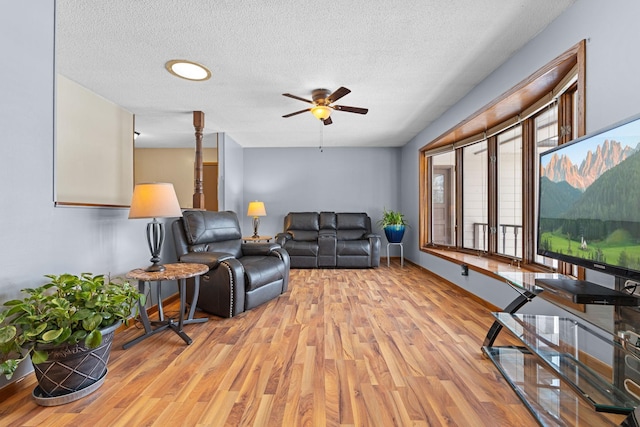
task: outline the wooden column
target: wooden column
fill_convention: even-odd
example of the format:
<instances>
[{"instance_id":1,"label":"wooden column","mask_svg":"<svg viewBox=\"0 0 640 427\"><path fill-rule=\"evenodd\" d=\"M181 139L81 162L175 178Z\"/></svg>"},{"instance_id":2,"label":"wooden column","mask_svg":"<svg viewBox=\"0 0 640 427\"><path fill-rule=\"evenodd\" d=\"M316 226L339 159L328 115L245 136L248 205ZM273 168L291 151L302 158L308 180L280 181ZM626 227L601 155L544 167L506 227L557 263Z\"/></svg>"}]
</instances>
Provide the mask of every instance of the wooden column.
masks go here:
<instances>
[{"instance_id":1,"label":"wooden column","mask_svg":"<svg viewBox=\"0 0 640 427\"><path fill-rule=\"evenodd\" d=\"M198 209L205 209L205 199L203 189L203 152L202 141L204 125L204 113L201 111L193 111L193 124L195 129L196 143L195 157L194 174L194 183L193 208Z\"/></svg>"}]
</instances>

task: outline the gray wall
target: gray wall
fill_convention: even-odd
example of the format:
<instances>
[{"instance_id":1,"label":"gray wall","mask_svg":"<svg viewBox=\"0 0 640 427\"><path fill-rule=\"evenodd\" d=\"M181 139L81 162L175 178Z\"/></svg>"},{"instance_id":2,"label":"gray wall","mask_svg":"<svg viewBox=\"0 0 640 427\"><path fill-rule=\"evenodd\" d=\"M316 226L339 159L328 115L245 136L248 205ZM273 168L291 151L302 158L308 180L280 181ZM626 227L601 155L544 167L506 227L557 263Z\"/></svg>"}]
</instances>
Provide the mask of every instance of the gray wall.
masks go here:
<instances>
[{"instance_id":1,"label":"gray wall","mask_svg":"<svg viewBox=\"0 0 640 427\"><path fill-rule=\"evenodd\" d=\"M586 72L587 132L592 132L640 112L640 105L637 101L640 94L640 80L636 74L640 66L640 57L635 53L640 42L640 33L637 27L637 17L640 13L640 2L630 1L603 2L584 0L577 0L575 4L454 106L426 128L403 148L401 181L403 188L402 207L414 224L418 221L418 165L417 158L419 149L530 75L560 54L583 39L588 41L586 47L587 68ZM419 251L417 244L408 246L406 257L425 267L433 269L453 282L474 292L498 306L504 306L506 286L494 280L461 276L457 265L441 261L430 255ZM611 278L589 271L587 279L609 286L614 286ZM553 307L547 307L549 312L558 311ZM479 282L483 283L482 290L477 287ZM538 312L542 309L536 306Z\"/></svg>"},{"instance_id":2,"label":"gray wall","mask_svg":"<svg viewBox=\"0 0 640 427\"><path fill-rule=\"evenodd\" d=\"M242 196L244 179L243 176L243 167L244 151L240 145L236 142L227 134L220 134L218 149L219 169L219 204L218 211L229 210L236 212L239 216L242 210L243 202Z\"/></svg>"},{"instance_id":3,"label":"gray wall","mask_svg":"<svg viewBox=\"0 0 640 427\"><path fill-rule=\"evenodd\" d=\"M376 230L375 222L381 218L383 208L399 210L400 195L399 190L400 149L396 148L324 148L322 152L317 148L294 148L244 149L244 201L241 222L245 236L252 231L252 219L246 216L246 207L251 200L264 201L268 216L261 218L259 234L272 235L282 230L284 216L290 211L312 211L365 212L369 214Z\"/></svg>"},{"instance_id":4,"label":"gray wall","mask_svg":"<svg viewBox=\"0 0 640 427\"><path fill-rule=\"evenodd\" d=\"M53 274L89 272L119 276L134 268L150 264L145 234L147 220L127 220L128 209L107 209L73 207L57 208L53 205L54 183L54 124L53 117L54 95L54 6L51 0L33 0L28 2L4 1L0 18L0 50L6 60L15 66L0 66L0 163L1 200L0 205L0 234L2 241L0 248L0 302L19 297L21 289L46 283L44 274ZM165 247L163 259L176 259L170 244ZM18 378L31 368L23 363L14 378ZM6 383L4 377L0 377L0 387Z\"/></svg>"}]
</instances>

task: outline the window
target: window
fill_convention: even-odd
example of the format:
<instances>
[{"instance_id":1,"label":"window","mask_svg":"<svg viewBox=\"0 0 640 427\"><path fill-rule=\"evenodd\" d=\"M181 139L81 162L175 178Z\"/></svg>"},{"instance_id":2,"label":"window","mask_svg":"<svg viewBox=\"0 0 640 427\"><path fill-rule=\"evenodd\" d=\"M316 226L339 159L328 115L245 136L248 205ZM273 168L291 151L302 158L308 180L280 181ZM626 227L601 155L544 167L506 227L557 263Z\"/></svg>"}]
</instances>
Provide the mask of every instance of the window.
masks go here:
<instances>
[{"instance_id":1,"label":"window","mask_svg":"<svg viewBox=\"0 0 640 427\"><path fill-rule=\"evenodd\" d=\"M487 140L462 148L463 154L462 169L463 183L462 187L463 195L462 199L463 219L463 247L469 249L485 252L489 250L488 195L488 163Z\"/></svg>"},{"instance_id":2,"label":"window","mask_svg":"<svg viewBox=\"0 0 640 427\"><path fill-rule=\"evenodd\" d=\"M498 215L497 229L498 237L497 253L515 259L522 259L522 134L522 126L518 125L503 132L497 136L497 171L498 181L497 185Z\"/></svg>"},{"instance_id":3,"label":"window","mask_svg":"<svg viewBox=\"0 0 640 427\"><path fill-rule=\"evenodd\" d=\"M428 251L430 246L448 246L458 251L479 252L511 262L551 267L567 274L577 274L577 268L536 256L536 231L538 166L537 161L540 153L584 134L584 55L585 41L580 42L516 86L421 149L420 168L420 243L422 250Z\"/></svg>"},{"instance_id":4,"label":"window","mask_svg":"<svg viewBox=\"0 0 640 427\"><path fill-rule=\"evenodd\" d=\"M539 172L539 155L552 148L558 146L558 134L557 105L554 104L534 118L535 140L535 169ZM536 255L535 262L554 268L558 268L558 260ZM535 208L534 215L537 222L538 208L537 203L539 190L538 185L538 174L536 174L535 185L535 192L534 203ZM537 250L537 238L534 244Z\"/></svg>"}]
</instances>

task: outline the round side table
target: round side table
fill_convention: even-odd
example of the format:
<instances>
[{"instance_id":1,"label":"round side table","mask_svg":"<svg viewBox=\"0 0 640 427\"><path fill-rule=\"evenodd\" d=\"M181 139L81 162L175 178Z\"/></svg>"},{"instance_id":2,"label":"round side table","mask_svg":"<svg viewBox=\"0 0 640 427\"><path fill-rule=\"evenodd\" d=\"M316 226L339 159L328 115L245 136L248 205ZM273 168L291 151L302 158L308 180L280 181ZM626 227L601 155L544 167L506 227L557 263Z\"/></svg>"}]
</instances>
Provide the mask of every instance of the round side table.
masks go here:
<instances>
[{"instance_id":1,"label":"round side table","mask_svg":"<svg viewBox=\"0 0 640 427\"><path fill-rule=\"evenodd\" d=\"M184 263L175 263L173 264L165 264L165 270L158 272L149 272L142 268L132 270L126 274L127 278L138 280L139 293L144 293L146 284L155 281L157 285L158 303L158 312L159 320L153 322L155 328L152 327L152 323L149 319L145 309L139 301L140 317L145 330L144 334L124 344L122 348L126 349L151 336L166 329L172 329L188 344L192 344L192 340L183 330L183 325L187 324L207 322L209 318L193 318L199 293L200 276L210 270L206 264ZM179 280L180 312L177 324L174 319L170 318L165 319L160 291L161 281ZM195 281L194 292L188 317L184 319L184 314L186 306L186 279L193 277Z\"/></svg>"}]
</instances>

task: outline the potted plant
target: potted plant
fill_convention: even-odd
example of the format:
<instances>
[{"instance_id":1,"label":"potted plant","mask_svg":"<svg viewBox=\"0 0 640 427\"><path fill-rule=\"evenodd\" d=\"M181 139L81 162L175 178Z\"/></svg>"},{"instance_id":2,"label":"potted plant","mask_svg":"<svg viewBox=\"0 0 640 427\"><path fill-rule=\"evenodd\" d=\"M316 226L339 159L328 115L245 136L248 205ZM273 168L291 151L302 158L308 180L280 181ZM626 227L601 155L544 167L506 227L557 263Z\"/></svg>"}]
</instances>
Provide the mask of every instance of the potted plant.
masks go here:
<instances>
[{"instance_id":1,"label":"potted plant","mask_svg":"<svg viewBox=\"0 0 640 427\"><path fill-rule=\"evenodd\" d=\"M4 302L5 309L0 312L0 370L9 380L18 366L27 356L31 358L39 385L34 392L34 397L52 398L88 390L94 391L103 381L114 332L119 325L137 314L138 302L144 303L144 297L129 282L105 280L105 276L83 273L79 276L68 274L44 276L50 279L48 283L33 289L22 289L28 295L23 299Z\"/></svg>"},{"instance_id":2,"label":"potted plant","mask_svg":"<svg viewBox=\"0 0 640 427\"><path fill-rule=\"evenodd\" d=\"M391 243L401 243L405 230L405 227L409 225L400 211L386 210L386 207L383 211L383 218L376 223L384 230L387 240Z\"/></svg>"}]
</instances>

